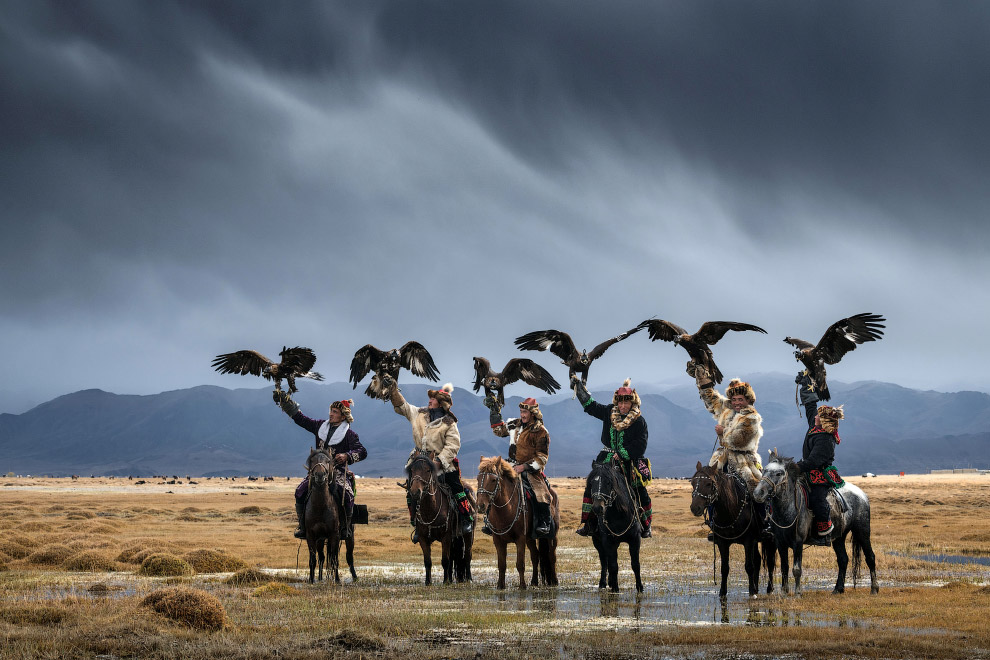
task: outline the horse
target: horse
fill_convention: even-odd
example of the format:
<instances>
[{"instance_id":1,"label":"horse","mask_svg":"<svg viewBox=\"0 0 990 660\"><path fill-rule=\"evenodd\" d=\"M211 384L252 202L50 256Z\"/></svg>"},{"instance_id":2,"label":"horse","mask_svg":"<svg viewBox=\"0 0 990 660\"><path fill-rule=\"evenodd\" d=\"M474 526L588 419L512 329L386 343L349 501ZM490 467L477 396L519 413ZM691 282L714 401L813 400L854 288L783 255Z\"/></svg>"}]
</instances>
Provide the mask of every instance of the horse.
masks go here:
<instances>
[{"instance_id":1,"label":"horse","mask_svg":"<svg viewBox=\"0 0 990 660\"><path fill-rule=\"evenodd\" d=\"M527 533L533 523L533 511L526 501L521 475L516 472L511 465L499 456L488 458L482 457L478 469L477 503L479 512L485 516L485 527L490 530L497 553L499 574L497 589L505 589L505 578L508 543L516 543L516 566L519 576L519 589L526 589L525 568L525 552L529 549L532 571L531 586L537 586L542 578L544 586L557 586L556 564L557 530L559 526L559 506L556 493L551 490L551 508L553 512L555 529L551 538L537 540L530 538Z\"/></svg>"},{"instance_id":2,"label":"horse","mask_svg":"<svg viewBox=\"0 0 990 660\"><path fill-rule=\"evenodd\" d=\"M760 551L760 544L763 526L757 515L749 490L741 478L733 472L724 472L713 466L704 466L698 461L695 473L691 480L692 489L691 512L696 517L704 514L713 534L720 558L721 578L719 596L724 602L727 594L727 579L729 571L730 545L743 544L745 556L745 569L749 579L749 596L755 598L758 593L761 558L768 574L766 593L773 593L772 577L775 566L775 549L772 541L764 540Z\"/></svg>"},{"instance_id":3,"label":"horse","mask_svg":"<svg viewBox=\"0 0 990 660\"><path fill-rule=\"evenodd\" d=\"M412 459L407 468L408 482L400 485L408 491L414 507L414 519L424 562L426 585L431 585L431 548L433 541L440 541L442 550L441 561L444 573L443 583L471 581L470 565L472 554L474 530L469 534L461 536L456 535L457 517L447 488L443 485L442 468L432 452L420 451ZM470 503L471 494L465 488Z\"/></svg>"},{"instance_id":4,"label":"horse","mask_svg":"<svg viewBox=\"0 0 990 660\"><path fill-rule=\"evenodd\" d=\"M637 505L628 482L617 461L604 462L594 462L586 481L592 501L592 509L588 519L588 523L594 546L598 552L601 568L598 589L609 587L612 592L618 592L618 546L622 543L627 543L637 592L643 592L640 570L641 524Z\"/></svg>"},{"instance_id":5,"label":"horse","mask_svg":"<svg viewBox=\"0 0 990 660\"><path fill-rule=\"evenodd\" d=\"M780 456L773 450L754 494L754 499L771 502L771 522L781 560L782 586L784 593L788 593L788 547L793 551L793 571L796 594L800 594L803 548L812 533L813 514L808 507L808 493L805 486L798 487L801 471L792 458ZM855 485L846 482L837 492L848 507L844 511L838 498L832 499L831 516L834 528L830 538L838 566L838 574L833 594L844 593L846 572L849 558L845 548L845 537L852 533L853 567L853 582L855 588L859 575L861 557L865 556L871 578L871 594L878 594L879 588L876 573L875 555L871 546L870 504L866 494Z\"/></svg>"},{"instance_id":6,"label":"horse","mask_svg":"<svg viewBox=\"0 0 990 660\"><path fill-rule=\"evenodd\" d=\"M326 449L311 449L307 464L309 479L308 497L305 509L305 523L306 537L309 553L310 583L314 583L314 573L317 563L317 555L319 566L319 578L322 582L325 559L324 546L326 546L330 559L328 574L332 571L335 582L340 583L338 567L339 539L339 505L331 495L329 485L333 467L332 457Z\"/></svg>"}]
</instances>

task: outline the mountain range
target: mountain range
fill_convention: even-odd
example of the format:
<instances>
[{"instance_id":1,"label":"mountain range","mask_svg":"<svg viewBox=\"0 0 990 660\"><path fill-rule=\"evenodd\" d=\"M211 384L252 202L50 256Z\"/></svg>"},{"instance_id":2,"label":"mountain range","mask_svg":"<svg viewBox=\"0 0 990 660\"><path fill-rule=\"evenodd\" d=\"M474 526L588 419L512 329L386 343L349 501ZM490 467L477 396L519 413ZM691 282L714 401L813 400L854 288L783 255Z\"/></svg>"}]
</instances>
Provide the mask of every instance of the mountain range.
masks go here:
<instances>
[{"instance_id":1,"label":"mountain range","mask_svg":"<svg viewBox=\"0 0 990 660\"><path fill-rule=\"evenodd\" d=\"M312 436L297 426L273 404L270 389L229 389L213 386L201 386L150 395L120 395L97 390L85 390L61 396L18 415L0 413L0 473L64 476L69 474L132 475L301 475ZM961 467L990 468L990 395L985 393L920 391L874 380L848 384L830 381L834 404L843 403L847 418L841 425L835 464L845 473L926 472L930 469ZM657 476L680 477L692 475L697 461L707 462L714 444L714 421L703 407L693 384L645 388L640 391L643 414L649 424L649 456ZM355 430L370 453L368 459L352 469L366 477L398 476L413 444L408 420L395 414L390 404L369 399L345 383L305 384L295 396L305 415L324 418L330 401L354 397ZM567 393L539 399L552 440L548 476L584 476L600 448L601 422L583 413L582 406ZM775 446L782 454L799 456L807 425L794 403L794 378L781 373L751 375L765 432L760 445L762 458ZM507 453L507 441L493 436L482 397L459 387L452 393L462 439L460 455L464 475L474 475L479 457ZM402 384L407 400L425 405L427 384ZM510 397L503 412L507 418L516 414L520 397ZM610 402L611 391L592 392L597 401Z\"/></svg>"}]
</instances>

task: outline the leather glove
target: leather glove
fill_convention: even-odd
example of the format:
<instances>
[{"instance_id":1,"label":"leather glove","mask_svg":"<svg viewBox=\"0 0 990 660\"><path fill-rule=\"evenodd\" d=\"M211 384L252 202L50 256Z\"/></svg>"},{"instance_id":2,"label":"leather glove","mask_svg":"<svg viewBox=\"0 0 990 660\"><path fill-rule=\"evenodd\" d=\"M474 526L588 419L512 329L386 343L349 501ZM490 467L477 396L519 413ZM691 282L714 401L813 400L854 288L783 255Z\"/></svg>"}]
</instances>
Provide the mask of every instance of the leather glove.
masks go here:
<instances>
[{"instance_id":1,"label":"leather glove","mask_svg":"<svg viewBox=\"0 0 990 660\"><path fill-rule=\"evenodd\" d=\"M572 376L570 383L575 392L578 399L582 405L586 405L591 399L591 395L584 384L577 376Z\"/></svg>"},{"instance_id":2,"label":"leather glove","mask_svg":"<svg viewBox=\"0 0 990 660\"><path fill-rule=\"evenodd\" d=\"M712 378L707 369L702 365L695 363L694 370L694 375L698 389L706 389L713 386Z\"/></svg>"},{"instance_id":3,"label":"leather glove","mask_svg":"<svg viewBox=\"0 0 990 660\"><path fill-rule=\"evenodd\" d=\"M298 412L300 408L298 404L294 402L289 394L283 391L276 391L273 394L273 398L283 411L289 416L293 416Z\"/></svg>"},{"instance_id":4,"label":"leather glove","mask_svg":"<svg viewBox=\"0 0 990 660\"><path fill-rule=\"evenodd\" d=\"M499 410L497 402L494 396L488 395L483 400L483 405L491 411Z\"/></svg>"}]
</instances>

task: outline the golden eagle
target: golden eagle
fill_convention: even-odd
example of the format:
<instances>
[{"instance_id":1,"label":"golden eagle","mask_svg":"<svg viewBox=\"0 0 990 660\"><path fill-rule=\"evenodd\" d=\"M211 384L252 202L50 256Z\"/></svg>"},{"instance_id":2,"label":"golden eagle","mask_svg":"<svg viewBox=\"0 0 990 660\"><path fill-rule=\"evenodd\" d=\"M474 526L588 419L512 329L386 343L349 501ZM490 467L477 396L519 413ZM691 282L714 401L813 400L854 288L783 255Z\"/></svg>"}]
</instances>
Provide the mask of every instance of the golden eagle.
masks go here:
<instances>
[{"instance_id":1,"label":"golden eagle","mask_svg":"<svg viewBox=\"0 0 990 660\"><path fill-rule=\"evenodd\" d=\"M716 383L721 383L723 376L714 361L712 352L709 346L717 343L729 330L738 331L755 331L766 334L765 330L757 326L740 322L711 321L704 323L697 332L692 335L678 325L665 320L650 319L640 324L637 328L647 328L651 340L655 341L659 339L680 345L687 351L694 362L705 367Z\"/></svg>"},{"instance_id":2,"label":"golden eagle","mask_svg":"<svg viewBox=\"0 0 990 660\"><path fill-rule=\"evenodd\" d=\"M365 392L369 397L384 400L390 399L391 386L398 382L400 368L405 368L414 374L435 381L439 381L439 373L429 352L419 342L409 341L399 349L383 351L370 344L364 346L355 353L350 366L349 382L353 382L353 389L371 371L376 372Z\"/></svg>"},{"instance_id":3,"label":"golden eagle","mask_svg":"<svg viewBox=\"0 0 990 660\"><path fill-rule=\"evenodd\" d=\"M488 360L481 357L474 357L475 380L473 388L476 393L483 386L487 397L494 394L500 408L504 405L504 386L520 380L552 395L562 386L540 365L529 359L514 358L509 360L502 371L498 373L493 371Z\"/></svg>"},{"instance_id":4,"label":"golden eagle","mask_svg":"<svg viewBox=\"0 0 990 660\"><path fill-rule=\"evenodd\" d=\"M641 327L636 327L609 339L595 346L590 352L583 350L579 352L571 338L567 333L553 329L530 332L519 337L514 340L515 345L521 350L534 350L543 351L549 349L551 353L557 356L569 369L568 379L580 372L582 383L587 383L588 374L591 363L598 358L610 347L617 342L622 340L639 331Z\"/></svg>"},{"instance_id":5,"label":"golden eagle","mask_svg":"<svg viewBox=\"0 0 990 660\"><path fill-rule=\"evenodd\" d=\"M885 318L879 315L870 313L861 313L837 321L830 326L816 345L797 338L786 337L783 341L799 349L794 352L796 359L804 364L814 385L819 401L830 401L830 394L827 386L825 364L833 365L838 363L846 353L855 349L857 345L882 338Z\"/></svg>"},{"instance_id":6,"label":"golden eagle","mask_svg":"<svg viewBox=\"0 0 990 660\"><path fill-rule=\"evenodd\" d=\"M316 360L315 354L310 348L302 347L287 348L283 346L280 363L275 363L264 355L252 350L243 350L216 356L211 365L221 374L233 373L244 375L249 374L262 377L275 382L276 391L281 391L281 378L287 379L290 394L298 391L295 385L295 378L307 378L318 381L324 381L323 375L311 370Z\"/></svg>"}]
</instances>

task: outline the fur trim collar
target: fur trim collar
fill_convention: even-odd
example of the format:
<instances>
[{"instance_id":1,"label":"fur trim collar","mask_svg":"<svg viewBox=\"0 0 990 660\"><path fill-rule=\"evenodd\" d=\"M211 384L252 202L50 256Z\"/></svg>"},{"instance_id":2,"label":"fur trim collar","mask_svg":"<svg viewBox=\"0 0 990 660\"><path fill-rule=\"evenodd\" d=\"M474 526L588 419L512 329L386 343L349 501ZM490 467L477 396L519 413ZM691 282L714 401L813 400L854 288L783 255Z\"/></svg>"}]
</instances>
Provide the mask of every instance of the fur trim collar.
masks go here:
<instances>
[{"instance_id":1,"label":"fur trim collar","mask_svg":"<svg viewBox=\"0 0 990 660\"><path fill-rule=\"evenodd\" d=\"M611 426L620 432L625 430L637 420L641 415L641 411L639 406L635 405L631 407L629 412L624 417L619 413L618 406L614 404L611 414Z\"/></svg>"},{"instance_id":2,"label":"fur trim collar","mask_svg":"<svg viewBox=\"0 0 990 660\"><path fill-rule=\"evenodd\" d=\"M448 411L444 416L433 421L429 420L429 407L423 407L418 409L419 414L425 415L428 427L436 426L444 423L449 424L453 424L458 421L452 412Z\"/></svg>"}]
</instances>

